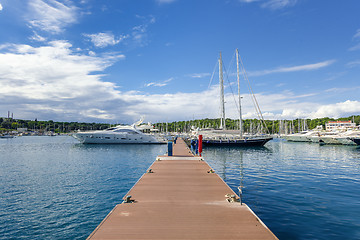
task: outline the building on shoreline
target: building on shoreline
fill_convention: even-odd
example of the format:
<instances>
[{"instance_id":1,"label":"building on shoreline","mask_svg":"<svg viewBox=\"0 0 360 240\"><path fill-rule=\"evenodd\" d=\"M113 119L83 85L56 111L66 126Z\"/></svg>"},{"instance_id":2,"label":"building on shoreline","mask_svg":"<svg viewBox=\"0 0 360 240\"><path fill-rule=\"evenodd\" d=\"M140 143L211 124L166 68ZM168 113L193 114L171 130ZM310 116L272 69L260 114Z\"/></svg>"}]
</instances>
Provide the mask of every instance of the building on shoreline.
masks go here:
<instances>
[{"instance_id":1,"label":"building on shoreline","mask_svg":"<svg viewBox=\"0 0 360 240\"><path fill-rule=\"evenodd\" d=\"M338 131L336 130L344 131L357 129L356 123L354 123L351 121L329 121L329 122L325 124L326 131Z\"/></svg>"}]
</instances>

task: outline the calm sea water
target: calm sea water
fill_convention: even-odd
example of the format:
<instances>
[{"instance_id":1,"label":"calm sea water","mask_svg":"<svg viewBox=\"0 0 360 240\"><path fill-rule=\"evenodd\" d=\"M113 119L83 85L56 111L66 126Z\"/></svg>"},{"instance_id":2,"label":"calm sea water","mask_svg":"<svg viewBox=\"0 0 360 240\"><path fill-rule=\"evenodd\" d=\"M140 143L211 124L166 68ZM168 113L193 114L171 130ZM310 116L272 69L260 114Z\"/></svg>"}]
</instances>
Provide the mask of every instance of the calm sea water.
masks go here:
<instances>
[{"instance_id":1,"label":"calm sea water","mask_svg":"<svg viewBox=\"0 0 360 240\"><path fill-rule=\"evenodd\" d=\"M158 155L166 152L166 145L81 145L72 137L58 136L56 137L21 137L13 139L0 139L0 239L85 239L122 198L148 168ZM235 192L238 186L243 186L243 199L271 230L281 239L360 239L360 148L348 146L320 146L316 144L296 143L274 140L262 148L208 148L203 151L205 159Z\"/></svg>"}]
</instances>

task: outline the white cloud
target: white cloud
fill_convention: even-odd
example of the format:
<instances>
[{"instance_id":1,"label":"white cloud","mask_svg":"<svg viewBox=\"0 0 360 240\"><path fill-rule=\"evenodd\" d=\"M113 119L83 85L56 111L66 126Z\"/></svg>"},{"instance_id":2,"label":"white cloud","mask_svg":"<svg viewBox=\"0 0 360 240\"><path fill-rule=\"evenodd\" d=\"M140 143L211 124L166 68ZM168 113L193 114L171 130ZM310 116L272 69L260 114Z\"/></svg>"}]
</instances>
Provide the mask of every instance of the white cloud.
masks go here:
<instances>
[{"instance_id":1,"label":"white cloud","mask_svg":"<svg viewBox=\"0 0 360 240\"><path fill-rule=\"evenodd\" d=\"M276 73L296 72L299 71L308 71L315 70L326 67L334 63L336 61L334 60L327 60L329 61L318 62L320 63L309 64L297 66L289 67L280 67L275 69L267 70L256 71L252 72L248 72L249 76L259 76L271 74Z\"/></svg>"},{"instance_id":2,"label":"white cloud","mask_svg":"<svg viewBox=\"0 0 360 240\"><path fill-rule=\"evenodd\" d=\"M118 60L125 57L122 55L111 55L100 57L95 57L84 55L76 54L71 50L72 45L65 41L55 41L47 45L35 48L29 45L7 45L7 52L0 54L0 111L4 111L7 108L11 109L24 118L31 119L36 117L44 119L89 119L94 115L87 115L87 109L98 109L101 114L99 117L110 116L114 117L109 109L105 107L109 100L112 104L121 105L123 101L121 99L114 83L101 81L102 75L93 74L93 72L101 72Z\"/></svg>"},{"instance_id":3,"label":"white cloud","mask_svg":"<svg viewBox=\"0 0 360 240\"><path fill-rule=\"evenodd\" d=\"M0 2L0 11L4 10L3 9L3 7Z\"/></svg>"},{"instance_id":4,"label":"white cloud","mask_svg":"<svg viewBox=\"0 0 360 240\"><path fill-rule=\"evenodd\" d=\"M166 4L175 2L177 0L157 0L155 1L159 4Z\"/></svg>"},{"instance_id":5,"label":"white cloud","mask_svg":"<svg viewBox=\"0 0 360 240\"><path fill-rule=\"evenodd\" d=\"M123 111L134 119L142 115L146 115L149 121L175 121L192 119L193 117L198 118L218 118L220 114L218 95L218 86L213 86L209 89L200 92L188 93L156 94L132 93L124 93L123 97L135 103ZM310 96L314 96L314 94L306 94L298 96L290 92L285 92L277 94L256 94L257 99L262 111L263 115L266 119L294 119L298 118L337 117L353 115L359 113L360 109L360 105L358 101L346 101L333 104L322 104L308 100ZM257 114L253 105L253 103L249 94L244 94L242 101L242 110L244 118L257 118ZM235 103L232 94L225 94L226 110L226 117L234 119L238 119L238 108Z\"/></svg>"},{"instance_id":6,"label":"white cloud","mask_svg":"<svg viewBox=\"0 0 360 240\"><path fill-rule=\"evenodd\" d=\"M153 86L158 87L162 87L168 85L165 83L161 83L151 82L144 85L147 87Z\"/></svg>"},{"instance_id":7,"label":"white cloud","mask_svg":"<svg viewBox=\"0 0 360 240\"><path fill-rule=\"evenodd\" d=\"M356 91L360 90L360 87L356 86L351 86L353 87L343 87L339 88L339 87L327 89L324 91L329 93L333 92L331 93L344 94L346 92L352 91Z\"/></svg>"},{"instance_id":8,"label":"white cloud","mask_svg":"<svg viewBox=\"0 0 360 240\"><path fill-rule=\"evenodd\" d=\"M360 60L355 60L357 61L353 61L346 64L346 66L350 67L350 68L358 66L360 66Z\"/></svg>"},{"instance_id":9,"label":"white cloud","mask_svg":"<svg viewBox=\"0 0 360 240\"><path fill-rule=\"evenodd\" d=\"M90 38L91 42L97 47L103 48L104 47L115 45L119 43L125 39L128 38L128 35L122 35L117 38L115 38L114 34L109 32L99 32L101 33L91 34L82 34L86 37Z\"/></svg>"},{"instance_id":10,"label":"white cloud","mask_svg":"<svg viewBox=\"0 0 360 240\"><path fill-rule=\"evenodd\" d=\"M32 35L29 39L35 41L41 42L45 42L47 40L46 38L41 36L37 33L34 31L33 33L33 37Z\"/></svg>"},{"instance_id":11,"label":"white cloud","mask_svg":"<svg viewBox=\"0 0 360 240\"><path fill-rule=\"evenodd\" d=\"M192 73L194 74L190 74L187 76L194 78L202 78L210 76L210 73Z\"/></svg>"},{"instance_id":12,"label":"white cloud","mask_svg":"<svg viewBox=\"0 0 360 240\"><path fill-rule=\"evenodd\" d=\"M353 51L360 50L360 43L350 48L349 47L349 51Z\"/></svg>"},{"instance_id":13,"label":"white cloud","mask_svg":"<svg viewBox=\"0 0 360 240\"><path fill-rule=\"evenodd\" d=\"M325 105L318 107L316 111L315 111L310 114L310 118L318 118L327 117L338 118L342 116L348 116L352 115L357 114L360 112L360 102L358 101L354 101L346 100L348 101Z\"/></svg>"},{"instance_id":14,"label":"white cloud","mask_svg":"<svg viewBox=\"0 0 360 240\"><path fill-rule=\"evenodd\" d=\"M219 89L213 88L202 92L190 93L183 93L151 94L143 94L139 93L129 94L125 94L127 99L131 100L134 104L124 111L135 119L144 114L148 120L153 122L158 121L177 121L185 119L192 119L193 115L197 117L218 117L218 99L214 97Z\"/></svg>"},{"instance_id":15,"label":"white cloud","mask_svg":"<svg viewBox=\"0 0 360 240\"><path fill-rule=\"evenodd\" d=\"M30 26L35 28L39 30L45 31L53 34L57 34L63 32L64 28L69 25L75 23L77 20L77 8L68 1L65 2L68 4L64 4L58 1L54 0L33 0L29 2L29 15L27 16L28 20Z\"/></svg>"},{"instance_id":16,"label":"white cloud","mask_svg":"<svg viewBox=\"0 0 360 240\"><path fill-rule=\"evenodd\" d=\"M329 117L334 118L344 117L352 115L358 115L360 111L360 102L358 101L344 100L343 102L324 104L314 101L313 98L309 99L309 97L314 97L315 94L306 94L302 96L297 96L290 92L285 92L277 94L256 94L259 103L264 116L267 119L285 119L308 118L314 119L315 118ZM247 118L255 118L257 115L251 103L249 95L244 95L243 103L245 107L243 107L244 117ZM235 105L230 108L234 113L236 111ZM229 104L231 100L228 95ZM326 96L323 92L322 96Z\"/></svg>"},{"instance_id":17,"label":"white cloud","mask_svg":"<svg viewBox=\"0 0 360 240\"><path fill-rule=\"evenodd\" d=\"M85 33L82 35L87 38L93 43L95 47L103 48L109 46L113 46L117 44L122 43L128 46L135 47L140 47L148 45L148 29L150 25L155 23L156 19L152 15L148 16L144 16L136 15L135 17L141 20L142 23L131 28L129 33L116 36L111 32L102 32L90 34Z\"/></svg>"},{"instance_id":18,"label":"white cloud","mask_svg":"<svg viewBox=\"0 0 360 240\"><path fill-rule=\"evenodd\" d=\"M173 80L173 78L170 78L166 80L161 82L152 82L145 84L145 87L155 86L156 87L162 87L168 85L169 82Z\"/></svg>"},{"instance_id":19,"label":"white cloud","mask_svg":"<svg viewBox=\"0 0 360 240\"><path fill-rule=\"evenodd\" d=\"M359 44L360 36L360 29L358 29L353 37L353 41L359 42L352 47L347 50L351 51L355 51L360 50L360 42Z\"/></svg>"},{"instance_id":20,"label":"white cloud","mask_svg":"<svg viewBox=\"0 0 360 240\"><path fill-rule=\"evenodd\" d=\"M82 121L131 122L142 115L147 116L147 121L170 121L197 118L217 118L219 114L218 86L213 86L208 89L191 93L173 93L153 94L133 91L121 92L116 84L102 80L104 70L126 56L112 54L97 56L79 54L78 50L73 51L70 43L66 41L55 41L46 45L38 47L10 44L0 46L0 112L12 111L20 118L65 121ZM266 118L281 119L330 116L335 117L360 113L359 101L339 101L335 103L323 104L316 102L316 97L322 99L333 95L335 90L331 90L318 93L310 93L298 95L288 91L276 94L267 94L261 93L255 94ZM232 94L228 93L225 95L226 107L226 117L237 118L238 114L236 105ZM245 118L252 118L256 116L249 94L243 94L242 108ZM170 83L174 78L170 78L161 82L149 83L149 86L159 86ZM345 91L357 91L359 90L354 87ZM346 97L348 94L339 94Z\"/></svg>"},{"instance_id":21,"label":"white cloud","mask_svg":"<svg viewBox=\"0 0 360 240\"><path fill-rule=\"evenodd\" d=\"M240 2L249 3L256 2L260 0L239 0Z\"/></svg>"},{"instance_id":22,"label":"white cloud","mask_svg":"<svg viewBox=\"0 0 360 240\"><path fill-rule=\"evenodd\" d=\"M360 29L358 29L356 33L353 37L353 39L355 39L360 38Z\"/></svg>"},{"instance_id":23,"label":"white cloud","mask_svg":"<svg viewBox=\"0 0 360 240\"><path fill-rule=\"evenodd\" d=\"M132 39L132 43L139 46L143 46L147 45L147 31L150 24L154 24L156 21L155 17L151 16L147 17L137 15L136 17L143 20L144 23L136 26L132 28L132 34L131 32Z\"/></svg>"},{"instance_id":24,"label":"white cloud","mask_svg":"<svg viewBox=\"0 0 360 240\"><path fill-rule=\"evenodd\" d=\"M245 3L262 2L260 6L263 8L267 8L273 10L283 9L284 8L294 6L297 2L297 0L238 0L241 2Z\"/></svg>"},{"instance_id":25,"label":"white cloud","mask_svg":"<svg viewBox=\"0 0 360 240\"><path fill-rule=\"evenodd\" d=\"M274 10L281 9L287 7L292 6L296 4L297 0L268 0L268 1L262 4L261 7L266 8L268 8Z\"/></svg>"}]
</instances>

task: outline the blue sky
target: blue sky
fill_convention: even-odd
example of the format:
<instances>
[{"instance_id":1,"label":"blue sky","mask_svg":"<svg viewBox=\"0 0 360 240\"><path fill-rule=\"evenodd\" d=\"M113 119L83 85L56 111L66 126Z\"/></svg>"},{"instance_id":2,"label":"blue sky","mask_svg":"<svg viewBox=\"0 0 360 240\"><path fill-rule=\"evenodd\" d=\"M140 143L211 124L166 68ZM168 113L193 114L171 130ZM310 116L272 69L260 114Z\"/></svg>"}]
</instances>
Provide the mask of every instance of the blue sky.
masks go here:
<instances>
[{"instance_id":1,"label":"blue sky","mask_svg":"<svg viewBox=\"0 0 360 240\"><path fill-rule=\"evenodd\" d=\"M13 112L15 118L63 121L77 121L119 123L130 123L143 116L151 122L198 119L207 117L214 118L219 116L219 104L217 60L221 50L226 73L225 85L226 116L235 119L238 115L232 92L236 92L235 65L233 61L235 49L238 48L254 91L266 119L280 119L330 117L347 116L360 113L360 2L356 0L339 1L311 0L110 0L103 1L86 0L0 0L0 116L6 116L8 111ZM245 82L241 80L244 118L251 118L256 116Z\"/></svg>"}]
</instances>

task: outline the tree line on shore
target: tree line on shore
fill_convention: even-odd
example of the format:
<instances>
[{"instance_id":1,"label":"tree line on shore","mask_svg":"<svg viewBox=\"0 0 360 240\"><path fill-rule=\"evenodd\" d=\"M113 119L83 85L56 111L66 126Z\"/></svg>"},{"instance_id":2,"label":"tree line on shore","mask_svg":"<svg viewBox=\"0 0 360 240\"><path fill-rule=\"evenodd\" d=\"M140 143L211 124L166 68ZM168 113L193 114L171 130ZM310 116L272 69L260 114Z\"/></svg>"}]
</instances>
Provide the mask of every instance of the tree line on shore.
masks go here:
<instances>
[{"instance_id":1,"label":"tree line on shore","mask_svg":"<svg viewBox=\"0 0 360 240\"><path fill-rule=\"evenodd\" d=\"M307 129L313 129L320 125L325 129L325 124L330 121L351 121L359 125L360 121L360 115L356 115L337 119L325 117L326 118L308 119L278 120L265 120L265 128L258 119L243 119L243 128L244 132L252 133L259 132L274 134L279 133L292 133L301 131ZM68 122L55 122L51 120L47 121L29 120L25 120L9 118L0 118L0 132L4 132L15 131L20 128L26 129L29 131L51 131L57 133L68 133L79 130L102 130L112 126L112 125L104 123ZM168 123L164 122L160 123L153 123L154 127L160 130L160 132L188 132L195 128L220 128L220 119L214 119L204 118L206 119L201 119L185 121L177 121ZM235 130L239 129L239 120L231 119L226 119L226 127L230 130Z\"/></svg>"},{"instance_id":2,"label":"tree line on shore","mask_svg":"<svg viewBox=\"0 0 360 240\"><path fill-rule=\"evenodd\" d=\"M358 126L360 122L360 115L355 116L351 116L337 119L325 117L326 118L308 119L278 120L265 120L265 126L261 124L260 120L256 119L243 119L243 131L249 133L260 133L258 132L274 134L281 133L293 133L298 132L309 129L313 129L318 126L322 126L325 130L325 124L331 121L353 121ZM215 129L220 127L220 119L210 119L206 118L206 119L173 122L171 123L157 123L153 125L161 131L176 132L186 132L191 131L191 128L215 128ZM226 119L226 128L230 130L239 130L239 120L230 119Z\"/></svg>"},{"instance_id":3,"label":"tree line on shore","mask_svg":"<svg viewBox=\"0 0 360 240\"><path fill-rule=\"evenodd\" d=\"M27 129L27 131L40 132L44 132L49 131L57 133L69 133L78 130L102 130L107 128L111 126L110 124L102 123L70 122L54 122L53 120L45 121L38 121L37 119L33 120L26 120L7 118L0 118L0 132L4 132L15 131L19 129Z\"/></svg>"}]
</instances>

